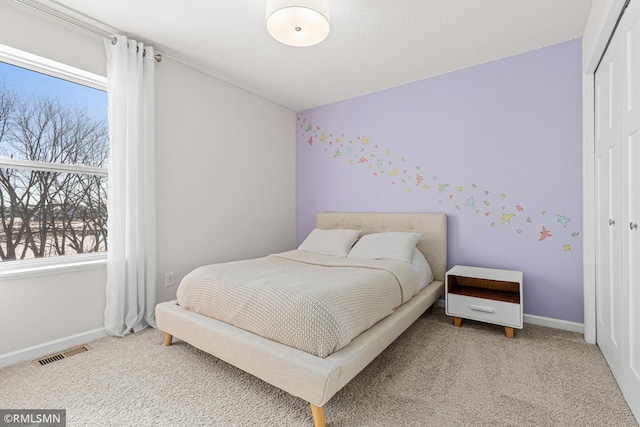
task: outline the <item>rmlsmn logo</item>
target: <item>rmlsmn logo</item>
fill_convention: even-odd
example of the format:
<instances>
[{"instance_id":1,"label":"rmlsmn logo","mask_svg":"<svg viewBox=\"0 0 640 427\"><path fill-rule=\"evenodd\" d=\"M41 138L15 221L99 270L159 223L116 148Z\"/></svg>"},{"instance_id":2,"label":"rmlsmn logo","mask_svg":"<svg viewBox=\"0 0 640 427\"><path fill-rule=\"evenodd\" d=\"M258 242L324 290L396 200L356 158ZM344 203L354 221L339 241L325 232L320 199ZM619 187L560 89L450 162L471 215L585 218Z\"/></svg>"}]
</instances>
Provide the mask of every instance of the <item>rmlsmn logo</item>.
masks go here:
<instances>
[{"instance_id":1,"label":"rmlsmn logo","mask_svg":"<svg viewBox=\"0 0 640 427\"><path fill-rule=\"evenodd\" d=\"M31 409L33 410L0 410L0 427L15 427L37 425L43 427L66 427L66 410Z\"/></svg>"}]
</instances>

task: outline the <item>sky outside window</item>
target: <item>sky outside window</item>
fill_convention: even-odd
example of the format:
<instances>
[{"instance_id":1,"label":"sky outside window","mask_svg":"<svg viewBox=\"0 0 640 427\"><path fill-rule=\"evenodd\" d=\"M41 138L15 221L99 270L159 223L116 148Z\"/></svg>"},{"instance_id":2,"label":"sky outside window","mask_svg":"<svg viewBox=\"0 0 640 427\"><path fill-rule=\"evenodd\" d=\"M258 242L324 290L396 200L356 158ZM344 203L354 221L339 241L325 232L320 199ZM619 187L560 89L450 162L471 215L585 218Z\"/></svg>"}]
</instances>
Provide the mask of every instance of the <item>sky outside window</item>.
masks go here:
<instances>
[{"instance_id":1,"label":"sky outside window","mask_svg":"<svg viewBox=\"0 0 640 427\"><path fill-rule=\"evenodd\" d=\"M106 92L23 68L0 62L0 86L4 85L8 89L17 91L26 97L35 96L46 96L61 100L64 104L81 109L86 109L87 114L97 120L107 120L108 112L108 98Z\"/></svg>"}]
</instances>

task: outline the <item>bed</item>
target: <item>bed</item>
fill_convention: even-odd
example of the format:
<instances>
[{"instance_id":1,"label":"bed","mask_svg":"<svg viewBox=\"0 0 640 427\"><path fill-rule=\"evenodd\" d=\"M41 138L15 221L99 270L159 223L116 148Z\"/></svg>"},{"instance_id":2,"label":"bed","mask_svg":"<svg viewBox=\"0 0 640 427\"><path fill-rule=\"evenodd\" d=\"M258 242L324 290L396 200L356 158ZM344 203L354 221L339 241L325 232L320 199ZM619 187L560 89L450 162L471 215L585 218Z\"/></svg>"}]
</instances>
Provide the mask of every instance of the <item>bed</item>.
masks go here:
<instances>
[{"instance_id":1,"label":"bed","mask_svg":"<svg viewBox=\"0 0 640 427\"><path fill-rule=\"evenodd\" d=\"M158 329L165 332L164 345L171 345L173 336L219 358L285 391L310 403L315 427L325 426L324 406L330 399L399 336L429 307L437 305L437 300L443 294L445 272L447 267L447 216L441 213L318 213L316 217L316 227L322 229L361 229L361 235L390 231L415 232L422 235L416 246L426 257L433 273L434 280L391 314L360 334L344 347L324 357L319 357L203 315L183 309L175 300L156 305L156 318Z\"/></svg>"}]
</instances>

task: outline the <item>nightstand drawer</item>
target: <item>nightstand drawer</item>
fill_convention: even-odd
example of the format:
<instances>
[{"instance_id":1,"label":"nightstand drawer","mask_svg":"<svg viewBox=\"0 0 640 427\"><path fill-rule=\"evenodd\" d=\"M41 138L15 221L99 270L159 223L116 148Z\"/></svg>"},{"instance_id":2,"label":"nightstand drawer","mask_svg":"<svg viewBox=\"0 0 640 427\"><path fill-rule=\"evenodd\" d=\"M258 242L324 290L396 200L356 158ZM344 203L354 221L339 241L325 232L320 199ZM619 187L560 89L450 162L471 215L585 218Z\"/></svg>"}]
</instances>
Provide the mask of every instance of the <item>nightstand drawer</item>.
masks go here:
<instances>
[{"instance_id":1,"label":"nightstand drawer","mask_svg":"<svg viewBox=\"0 0 640 427\"><path fill-rule=\"evenodd\" d=\"M510 327L522 328L521 307L519 304L505 302L488 299L472 297L447 293L446 307L447 315L486 322Z\"/></svg>"}]
</instances>

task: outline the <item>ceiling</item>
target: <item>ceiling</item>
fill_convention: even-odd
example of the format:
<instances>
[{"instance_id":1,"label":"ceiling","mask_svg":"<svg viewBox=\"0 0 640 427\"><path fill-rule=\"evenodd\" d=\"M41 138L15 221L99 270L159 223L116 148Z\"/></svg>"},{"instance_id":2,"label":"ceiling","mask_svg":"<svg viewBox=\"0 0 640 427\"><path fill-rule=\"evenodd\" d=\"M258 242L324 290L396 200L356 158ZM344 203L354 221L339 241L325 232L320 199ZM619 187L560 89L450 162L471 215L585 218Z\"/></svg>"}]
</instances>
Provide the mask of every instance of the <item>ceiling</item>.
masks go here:
<instances>
[{"instance_id":1,"label":"ceiling","mask_svg":"<svg viewBox=\"0 0 640 427\"><path fill-rule=\"evenodd\" d=\"M315 46L303 48L286 46L273 39L266 30L266 0L51 0L47 3L62 11L68 8L87 17L92 21L153 45L158 52L290 109L298 111L377 91L581 37L592 0L331 0L331 30L327 39Z\"/></svg>"}]
</instances>

